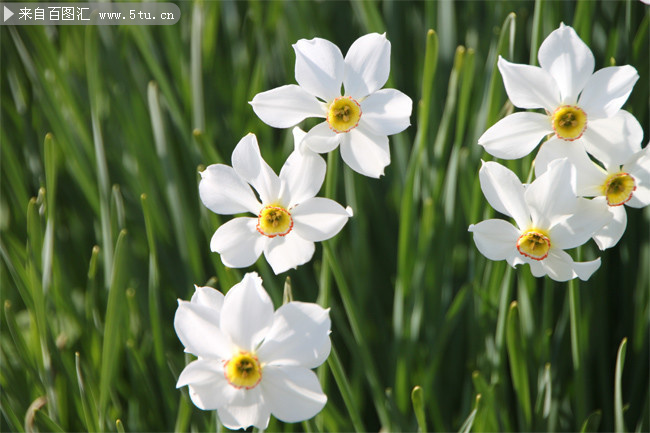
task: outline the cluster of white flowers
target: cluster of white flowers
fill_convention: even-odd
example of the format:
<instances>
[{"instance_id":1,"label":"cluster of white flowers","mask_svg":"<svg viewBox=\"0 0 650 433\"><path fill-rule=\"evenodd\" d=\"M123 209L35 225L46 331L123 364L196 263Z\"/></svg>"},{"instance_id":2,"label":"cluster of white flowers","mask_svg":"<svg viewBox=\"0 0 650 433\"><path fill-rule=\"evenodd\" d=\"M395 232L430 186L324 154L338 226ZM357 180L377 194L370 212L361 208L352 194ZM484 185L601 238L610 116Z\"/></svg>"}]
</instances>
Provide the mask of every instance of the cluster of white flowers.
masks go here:
<instances>
[{"instance_id":1,"label":"cluster of white flowers","mask_svg":"<svg viewBox=\"0 0 650 433\"><path fill-rule=\"evenodd\" d=\"M482 191L494 209L513 218L516 226L499 219L488 220L469 227L479 251L491 260L505 260L512 266L527 262L536 278L547 274L556 281L566 281L577 277L586 281L600 265L600 259L588 262L575 262L564 250L579 246L593 238L601 250L614 246L620 239L626 227L625 205L638 208L650 205L650 146L641 147L643 131L635 117L622 108L639 76L632 66L608 67L594 72L594 55L571 27L562 24L541 43L538 54L540 67L511 63L499 57L498 64L509 99L517 107L524 109L544 109L546 113L518 112L505 117L488 129L479 139L479 143L493 156L506 159L520 158L530 153L546 137L534 161L536 179L529 185L523 185L514 173L495 162L484 163L479 173Z\"/></svg>"},{"instance_id":2,"label":"cluster of white flowers","mask_svg":"<svg viewBox=\"0 0 650 433\"><path fill-rule=\"evenodd\" d=\"M314 243L332 238L343 228L353 211L328 198L316 197L325 179L326 163L319 153L330 152L340 145L342 158L350 168L366 176L380 177L390 162L388 137L409 127L413 101L396 89L382 89L390 73L390 43L383 34L372 33L355 40L344 59L338 47L324 39L300 40L294 46L296 57L295 77L299 85L287 85L258 94L250 102L255 112L265 123L278 128L292 127L308 117L325 117L325 121L306 133L296 126L293 130L295 148L277 175L263 159L255 135L249 134L242 138L232 153L232 166L213 164L200 174L199 194L204 205L216 214L232 215L249 212L256 217L237 217L218 227L211 240L210 249L219 254L225 267L238 268L252 266L263 252L275 275L311 261L315 250ZM330 312L313 303L289 302L275 311L258 275L249 273L225 295L208 287L197 287L190 302L180 300L174 323L175 329L187 352L197 356L181 373L176 387L188 386L192 401L203 410L216 410L223 425L232 429L254 427L266 429L271 414L284 422L298 422L315 416L328 401L312 369L322 364L330 353Z\"/></svg>"}]
</instances>

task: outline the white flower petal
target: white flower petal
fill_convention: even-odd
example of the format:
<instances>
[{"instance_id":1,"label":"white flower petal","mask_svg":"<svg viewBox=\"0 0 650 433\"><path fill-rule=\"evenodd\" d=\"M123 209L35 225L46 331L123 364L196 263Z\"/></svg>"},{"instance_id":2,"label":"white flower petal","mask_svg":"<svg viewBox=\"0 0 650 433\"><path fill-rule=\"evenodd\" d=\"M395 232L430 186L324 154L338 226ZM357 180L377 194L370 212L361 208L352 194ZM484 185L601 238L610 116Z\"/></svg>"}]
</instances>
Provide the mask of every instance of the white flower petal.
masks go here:
<instances>
[{"instance_id":1,"label":"white flower petal","mask_svg":"<svg viewBox=\"0 0 650 433\"><path fill-rule=\"evenodd\" d=\"M559 106L561 101L559 88L551 75L546 71L539 67L521 64L511 63L499 56L498 63L498 67L501 73L506 91L511 102L517 107L525 109L530 109L543 108L552 113Z\"/></svg>"},{"instance_id":2,"label":"white flower petal","mask_svg":"<svg viewBox=\"0 0 650 433\"><path fill-rule=\"evenodd\" d=\"M273 202L279 198L281 186L280 180L267 163L262 158L255 134L250 133L241 139L233 151L231 158L232 162L232 166L237 174L243 179L253 186L258 193L263 204L267 204Z\"/></svg>"},{"instance_id":3,"label":"white flower petal","mask_svg":"<svg viewBox=\"0 0 650 433\"><path fill-rule=\"evenodd\" d=\"M296 148L288 158L282 168L279 176L286 189L281 195L283 200L289 208L315 196L322 186L326 173L326 162L321 156L308 150L303 151Z\"/></svg>"},{"instance_id":4,"label":"white flower petal","mask_svg":"<svg viewBox=\"0 0 650 433\"><path fill-rule=\"evenodd\" d=\"M314 152L321 153L326 153L335 149L339 144L343 134L338 134L332 130L327 122L322 122L311 129L304 138L302 143L303 143L305 147Z\"/></svg>"},{"instance_id":5,"label":"white flower petal","mask_svg":"<svg viewBox=\"0 0 650 433\"><path fill-rule=\"evenodd\" d=\"M385 167L390 164L390 153L388 145L388 137L385 135L378 135L371 132L360 126L347 133L343 134L342 140L340 148L343 161L351 168L355 171L366 176L378 178L384 174Z\"/></svg>"},{"instance_id":6,"label":"white flower petal","mask_svg":"<svg viewBox=\"0 0 650 433\"><path fill-rule=\"evenodd\" d=\"M482 190L489 204L497 211L514 219L518 227L524 229L530 225L530 214L524 196L524 187L516 175L509 169L498 163L490 161L491 162L483 162L479 174L479 178Z\"/></svg>"},{"instance_id":7,"label":"white flower petal","mask_svg":"<svg viewBox=\"0 0 650 433\"><path fill-rule=\"evenodd\" d=\"M256 230L257 222L257 218L239 217L231 220L220 226L212 237L210 245L212 251L220 254L223 264L228 267L235 268L240 268L249 266L255 263L263 251L264 245L267 239Z\"/></svg>"},{"instance_id":8,"label":"white flower petal","mask_svg":"<svg viewBox=\"0 0 650 433\"><path fill-rule=\"evenodd\" d=\"M266 245L264 249L264 253L267 260L276 275L306 263L311 259L314 253L315 249L314 243L299 236L296 231L292 231L287 235L282 237L278 236L270 240Z\"/></svg>"},{"instance_id":9,"label":"white flower petal","mask_svg":"<svg viewBox=\"0 0 650 433\"><path fill-rule=\"evenodd\" d=\"M531 273L534 277L539 278L545 276L547 273L546 269L541 263L541 262L534 260L526 259L525 262L529 264Z\"/></svg>"},{"instance_id":10,"label":"white flower petal","mask_svg":"<svg viewBox=\"0 0 650 433\"><path fill-rule=\"evenodd\" d=\"M488 153L496 157L506 159L517 159L527 155L538 145L542 138L548 134L553 132L548 116L539 113L527 112L518 112L505 117L489 128L478 140L478 144L483 146Z\"/></svg>"},{"instance_id":11,"label":"white flower petal","mask_svg":"<svg viewBox=\"0 0 650 433\"><path fill-rule=\"evenodd\" d=\"M296 54L295 74L296 80L300 86L309 93L329 102L341 95L341 87L345 71L345 65L342 53L338 47L329 41L319 38L315 38L310 40L302 39L292 46Z\"/></svg>"},{"instance_id":12,"label":"white flower petal","mask_svg":"<svg viewBox=\"0 0 650 433\"><path fill-rule=\"evenodd\" d=\"M531 261L529 259L522 255L517 251L510 255L512 256L506 258L506 262L511 266L514 268L518 265L521 264L525 264Z\"/></svg>"},{"instance_id":13,"label":"white flower petal","mask_svg":"<svg viewBox=\"0 0 650 433\"><path fill-rule=\"evenodd\" d=\"M259 343L261 342L272 325L274 311L272 301L262 285L262 280L255 272L245 274L241 282L232 287L225 296L220 323L221 330L230 337L233 343L243 350L248 351L254 351Z\"/></svg>"},{"instance_id":14,"label":"white flower petal","mask_svg":"<svg viewBox=\"0 0 650 433\"><path fill-rule=\"evenodd\" d=\"M565 215L573 213L577 203L575 180L575 169L566 158L551 164L546 172L534 180L526 189L524 195L530 211L533 225L540 229L550 229L557 219Z\"/></svg>"},{"instance_id":15,"label":"white flower petal","mask_svg":"<svg viewBox=\"0 0 650 433\"><path fill-rule=\"evenodd\" d=\"M228 384L223 374L223 369L220 375L214 375L211 381L194 384L188 384L188 389L191 400L197 407L203 410L214 410L225 405L230 404L234 396L236 390Z\"/></svg>"},{"instance_id":16,"label":"white flower petal","mask_svg":"<svg viewBox=\"0 0 650 433\"><path fill-rule=\"evenodd\" d=\"M639 76L635 68L628 65L607 67L596 71L589 79L579 99L579 106L587 113L589 120L599 118L610 117L617 113L627 100Z\"/></svg>"},{"instance_id":17,"label":"white flower petal","mask_svg":"<svg viewBox=\"0 0 650 433\"><path fill-rule=\"evenodd\" d=\"M611 213L613 217L610 222L598 231L596 233L593 237L599 248L603 250L610 248L616 245L624 233L627 225L627 219L625 206L607 206L609 212Z\"/></svg>"},{"instance_id":18,"label":"white flower petal","mask_svg":"<svg viewBox=\"0 0 650 433\"><path fill-rule=\"evenodd\" d=\"M552 248L546 258L540 262L546 273L553 280L561 282L571 280L577 276L574 270L574 262L570 255L561 249Z\"/></svg>"},{"instance_id":19,"label":"white flower petal","mask_svg":"<svg viewBox=\"0 0 650 433\"><path fill-rule=\"evenodd\" d=\"M329 336L331 325L329 314L329 309L325 309L314 303L291 302L282 306L275 312L273 325L257 352L259 359L263 359L266 365L296 365L308 368L314 368L322 364L327 358L330 352L331 344Z\"/></svg>"},{"instance_id":20,"label":"white flower petal","mask_svg":"<svg viewBox=\"0 0 650 433\"><path fill-rule=\"evenodd\" d=\"M594 234L611 221L612 215L609 211L609 207L601 197L592 200L582 199L577 199L576 206L573 212L564 218L560 218L556 219L555 224L548 228L552 247L556 247L562 249L570 249L586 243Z\"/></svg>"},{"instance_id":21,"label":"white flower petal","mask_svg":"<svg viewBox=\"0 0 650 433\"><path fill-rule=\"evenodd\" d=\"M267 365L264 370L264 379L260 384L264 396L264 400L273 415L280 420L286 422L299 422L313 417L322 410L327 401L327 397L322 390L315 373L307 368L295 366L275 366Z\"/></svg>"},{"instance_id":22,"label":"white flower petal","mask_svg":"<svg viewBox=\"0 0 650 433\"><path fill-rule=\"evenodd\" d=\"M227 336L220 330L218 320L220 315L212 308L201 305L191 303L187 301L179 300L174 319L174 327L176 332L186 351L195 355L208 358L219 359L226 359L230 356L232 349L232 344Z\"/></svg>"},{"instance_id":23,"label":"white flower petal","mask_svg":"<svg viewBox=\"0 0 650 433\"><path fill-rule=\"evenodd\" d=\"M626 204L627 205L634 208L642 208L650 205L650 185L638 185L632 197Z\"/></svg>"},{"instance_id":24,"label":"white flower petal","mask_svg":"<svg viewBox=\"0 0 650 433\"><path fill-rule=\"evenodd\" d=\"M217 413L222 424L226 427L233 430L241 429L245 429L252 426L262 430L267 428L270 417L270 410L263 400L261 386L248 390L241 390L237 394L235 400L228 405L217 408Z\"/></svg>"},{"instance_id":25,"label":"white flower petal","mask_svg":"<svg viewBox=\"0 0 650 433\"><path fill-rule=\"evenodd\" d=\"M361 102L362 115L360 121L364 123L368 129L379 135L392 135L400 132L406 129L410 124L410 118L412 110L412 99L400 91L393 89L382 89L373 93Z\"/></svg>"},{"instance_id":26,"label":"white flower petal","mask_svg":"<svg viewBox=\"0 0 650 433\"><path fill-rule=\"evenodd\" d=\"M306 151L305 150L304 146L302 146L303 139L304 139L307 133L304 131L299 127L295 127L292 129L292 133L294 140L294 151L298 150L302 151Z\"/></svg>"},{"instance_id":27,"label":"white flower petal","mask_svg":"<svg viewBox=\"0 0 650 433\"><path fill-rule=\"evenodd\" d=\"M578 196L589 197L601 195L601 187L607 176L607 172L601 168L590 159L582 145L578 143L568 143L562 139L552 138L542 144L535 158L535 173L537 177L541 176L548 168L549 164L558 159L566 158L576 167L576 192Z\"/></svg>"},{"instance_id":28,"label":"white flower petal","mask_svg":"<svg viewBox=\"0 0 650 433\"><path fill-rule=\"evenodd\" d=\"M200 287L195 285L195 293L192 295L191 302L197 304L206 306L214 309L220 314L223 305L224 295L219 291L213 288L208 286Z\"/></svg>"},{"instance_id":29,"label":"white flower petal","mask_svg":"<svg viewBox=\"0 0 650 433\"><path fill-rule=\"evenodd\" d=\"M292 216L294 223L294 229L300 237L313 242L320 242L329 239L337 234L347 222L350 216L346 209L336 202L330 199L318 197L314 197L303 202L291 210Z\"/></svg>"},{"instance_id":30,"label":"white flower petal","mask_svg":"<svg viewBox=\"0 0 650 433\"><path fill-rule=\"evenodd\" d=\"M176 386L178 388L188 385L202 384L217 381L227 385L227 382L224 376L223 362L215 360L202 359L198 359L191 362L184 368L179 376Z\"/></svg>"},{"instance_id":31,"label":"white flower petal","mask_svg":"<svg viewBox=\"0 0 650 433\"><path fill-rule=\"evenodd\" d=\"M249 185L236 173L234 169L228 166L220 164L214 164L207 167L201 174L201 180L199 184L199 192L201 200L206 207L217 214L235 214L248 211L257 214L261 207Z\"/></svg>"},{"instance_id":32,"label":"white flower petal","mask_svg":"<svg viewBox=\"0 0 650 433\"><path fill-rule=\"evenodd\" d=\"M373 93L384 86L388 78L390 70L390 60L391 46L384 34L372 33L361 37L354 42L349 49L345 57L345 67L344 87L346 96L351 96L355 99L360 99Z\"/></svg>"},{"instance_id":33,"label":"white flower petal","mask_svg":"<svg viewBox=\"0 0 650 433\"><path fill-rule=\"evenodd\" d=\"M324 105L318 101L316 97L312 95L298 85L286 85L257 94L250 103L255 113L262 121L271 126L277 128L286 128L294 126L309 117L325 117L326 113Z\"/></svg>"},{"instance_id":34,"label":"white flower petal","mask_svg":"<svg viewBox=\"0 0 650 433\"><path fill-rule=\"evenodd\" d=\"M600 258L587 262L574 262L571 256L563 250L551 248L549 255L545 260L539 262L539 266L543 267L545 273L549 275L553 280L563 282L577 277L584 281L588 280L593 273L600 267ZM531 262L531 271L534 265Z\"/></svg>"},{"instance_id":35,"label":"white flower petal","mask_svg":"<svg viewBox=\"0 0 650 433\"><path fill-rule=\"evenodd\" d=\"M650 146L646 146L643 150L638 152L627 162L623 165L623 170L629 174L634 178L636 184L636 188L631 199L626 204L632 207L641 208L650 204Z\"/></svg>"},{"instance_id":36,"label":"white flower petal","mask_svg":"<svg viewBox=\"0 0 650 433\"><path fill-rule=\"evenodd\" d=\"M497 261L507 259L517 255L516 244L520 234L519 230L511 224L503 220L495 219L489 219L481 222L475 225L470 225L468 231L472 232L474 240L478 250L488 259Z\"/></svg>"},{"instance_id":37,"label":"white flower petal","mask_svg":"<svg viewBox=\"0 0 650 433\"><path fill-rule=\"evenodd\" d=\"M600 267L601 263L600 257L596 259L591 261L585 262L574 262L573 267L574 271L580 280L587 281L596 270Z\"/></svg>"},{"instance_id":38,"label":"white flower petal","mask_svg":"<svg viewBox=\"0 0 650 433\"><path fill-rule=\"evenodd\" d=\"M628 112L624 110L619 110L615 115L609 118L598 119L593 121L589 121L588 126L583 135L582 140L587 151L607 167L616 166L620 166L630 159L635 153L641 150L641 143L643 136L643 130L640 124L636 118Z\"/></svg>"},{"instance_id":39,"label":"white flower petal","mask_svg":"<svg viewBox=\"0 0 650 433\"><path fill-rule=\"evenodd\" d=\"M592 53L588 46L579 38L573 28L563 25L551 33L542 43L538 52L538 59L541 67L550 73L555 80L560 90L562 102L566 104L574 104L594 70L595 61Z\"/></svg>"}]
</instances>

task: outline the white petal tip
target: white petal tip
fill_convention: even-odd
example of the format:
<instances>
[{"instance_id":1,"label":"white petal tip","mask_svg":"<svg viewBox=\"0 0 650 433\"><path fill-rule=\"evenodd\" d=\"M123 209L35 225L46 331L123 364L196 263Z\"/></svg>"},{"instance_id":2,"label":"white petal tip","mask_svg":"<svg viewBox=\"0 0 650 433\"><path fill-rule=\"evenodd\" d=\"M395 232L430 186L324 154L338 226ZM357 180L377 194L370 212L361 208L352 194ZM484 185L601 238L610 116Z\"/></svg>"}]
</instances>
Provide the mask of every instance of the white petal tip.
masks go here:
<instances>
[{"instance_id":1,"label":"white petal tip","mask_svg":"<svg viewBox=\"0 0 650 433\"><path fill-rule=\"evenodd\" d=\"M349 206L348 205L345 209L349 216L349 217L353 217L354 213L352 208Z\"/></svg>"}]
</instances>

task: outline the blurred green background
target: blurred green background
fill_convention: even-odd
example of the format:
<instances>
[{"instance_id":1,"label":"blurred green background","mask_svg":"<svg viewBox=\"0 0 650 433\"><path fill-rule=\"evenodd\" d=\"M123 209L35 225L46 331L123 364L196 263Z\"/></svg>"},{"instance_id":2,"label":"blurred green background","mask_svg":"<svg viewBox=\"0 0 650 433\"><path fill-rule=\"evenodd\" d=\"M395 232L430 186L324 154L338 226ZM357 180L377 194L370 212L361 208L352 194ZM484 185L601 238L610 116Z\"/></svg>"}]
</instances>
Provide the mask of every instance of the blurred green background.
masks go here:
<instances>
[{"instance_id":1,"label":"blurred green background","mask_svg":"<svg viewBox=\"0 0 650 433\"><path fill-rule=\"evenodd\" d=\"M189 360L172 327L177 298L190 299L194 283L228 290L248 270L258 271L278 308L286 276L290 276L294 299L331 306L334 352L318 372L330 402L316 418L300 424L284 424L272 418L268 431L460 431L649 431L650 210L629 209L627 231L616 248L600 253L592 242L571 254L584 260L602 256L602 266L588 282L557 283L532 277L527 266L512 271L504 262L489 262L476 249L466 227L495 214L481 193L477 176L481 158L491 159L477 143L478 136L512 109L495 66L498 53L513 62L535 64L538 44L562 22L574 27L596 56L596 70L613 64L634 66L641 76L624 108L636 116L649 139L649 7L639 1L181 1L181 20L174 26L33 26L0 28L1 253L0 431L214 431L221 428L214 413L194 408L185 389L175 390L176 377ZM256 93L295 81L293 43L302 38L323 37L338 45L344 54L355 39L369 32L385 32L392 45L390 86L401 90L415 101L410 129L390 138L392 163L379 181L353 173L334 152L328 156L328 179L321 193L353 207L355 215L336 238L318 245L312 262L276 277L262 257L252 269L226 269L208 244L214 230L227 219L205 210L198 197L198 171L212 163L229 163L233 147L248 131L257 134L263 156L277 172L294 146L290 130L271 129L257 118L248 103ZM526 181L534 155L506 164Z\"/></svg>"}]
</instances>

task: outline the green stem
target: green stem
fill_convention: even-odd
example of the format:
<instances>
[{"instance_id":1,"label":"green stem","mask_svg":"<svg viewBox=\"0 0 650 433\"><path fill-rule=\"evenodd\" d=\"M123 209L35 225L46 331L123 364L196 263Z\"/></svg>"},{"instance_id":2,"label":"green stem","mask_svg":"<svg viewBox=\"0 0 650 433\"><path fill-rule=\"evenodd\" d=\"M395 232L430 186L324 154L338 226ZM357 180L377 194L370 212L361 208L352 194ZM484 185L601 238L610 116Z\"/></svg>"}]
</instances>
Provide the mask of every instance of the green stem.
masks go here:
<instances>
[{"instance_id":1,"label":"green stem","mask_svg":"<svg viewBox=\"0 0 650 433\"><path fill-rule=\"evenodd\" d=\"M353 425L356 432L362 432L367 431L360 417L360 412L354 400L351 386L346 376L341 362L337 352L333 345L328 360L328 365L331 370L351 419Z\"/></svg>"},{"instance_id":2,"label":"green stem","mask_svg":"<svg viewBox=\"0 0 650 433\"><path fill-rule=\"evenodd\" d=\"M437 35L433 30L429 30L427 35L422 86L422 96L419 104L418 121L418 127L407 171L400 208L400 219L398 237L398 251L397 280L394 303L393 323L395 335L402 336L405 297L408 290L412 264L410 252L414 233L414 226L413 217L416 185L428 141L429 120L433 89L433 80L437 66L438 56L438 40Z\"/></svg>"},{"instance_id":3,"label":"green stem","mask_svg":"<svg viewBox=\"0 0 650 433\"><path fill-rule=\"evenodd\" d=\"M326 307L330 304L331 288L331 275L329 263L327 256L323 255L319 281L319 294L317 302L321 306ZM336 178L338 169L338 152L333 151L328 153L327 162L327 172L325 182L325 198L335 199Z\"/></svg>"},{"instance_id":4,"label":"green stem","mask_svg":"<svg viewBox=\"0 0 650 433\"><path fill-rule=\"evenodd\" d=\"M389 428L390 424L390 417L385 404L384 395L372 357L357 317L358 310L354 304L349 287L345 279L341 268L337 258L333 251L329 242L323 242L324 256L328 259L331 270L338 287L340 296L352 331L353 336L358 347L361 359L361 363L365 368L365 372L370 386L374 404L381 422L384 429Z\"/></svg>"},{"instance_id":5,"label":"green stem","mask_svg":"<svg viewBox=\"0 0 650 433\"><path fill-rule=\"evenodd\" d=\"M575 388L576 416L576 420L580 422L585 419L586 413L585 403L583 396L587 395L586 386L586 373L585 371L586 365L582 365L582 342L581 321L579 313L580 300L579 295L579 285L575 279L570 281L568 290L569 296L570 329L571 339L571 350L576 384Z\"/></svg>"},{"instance_id":6,"label":"green stem","mask_svg":"<svg viewBox=\"0 0 650 433\"><path fill-rule=\"evenodd\" d=\"M539 45L540 34L542 14L542 8L543 0L536 0L534 8L532 29L531 34L531 42L529 62L530 65L535 65L537 61L537 53Z\"/></svg>"}]
</instances>

